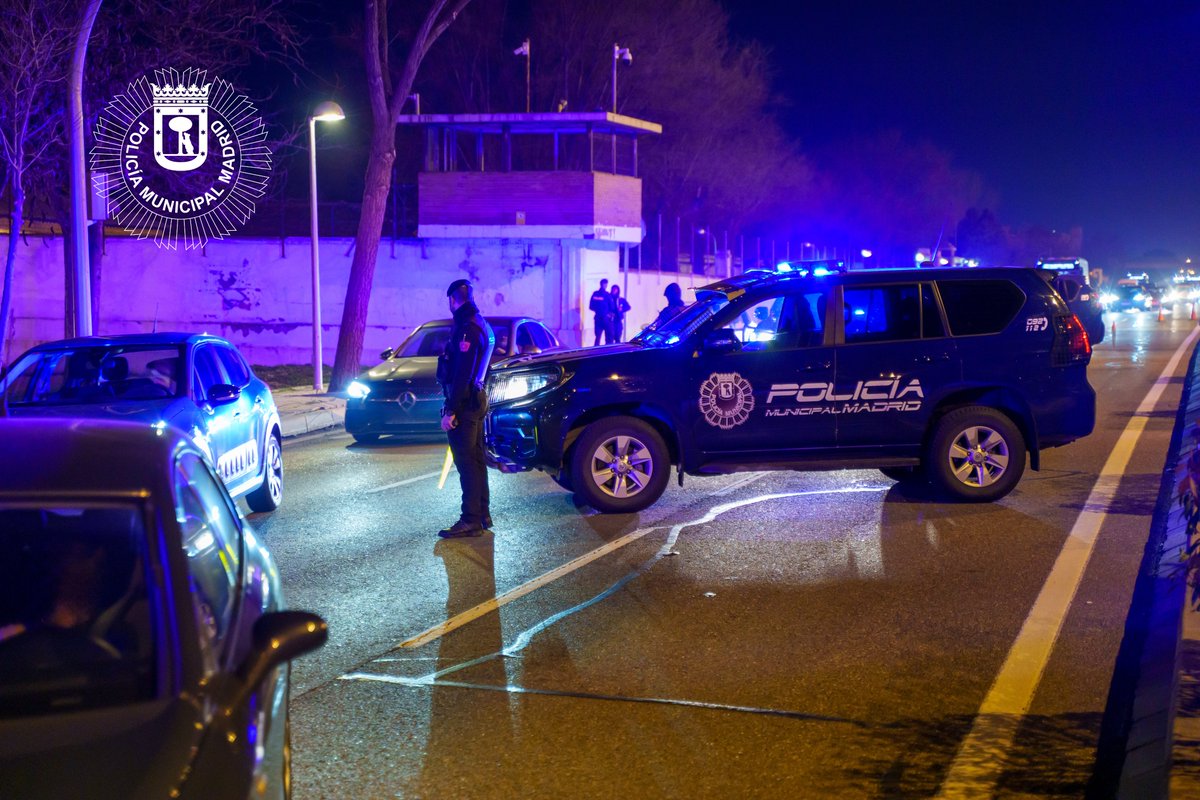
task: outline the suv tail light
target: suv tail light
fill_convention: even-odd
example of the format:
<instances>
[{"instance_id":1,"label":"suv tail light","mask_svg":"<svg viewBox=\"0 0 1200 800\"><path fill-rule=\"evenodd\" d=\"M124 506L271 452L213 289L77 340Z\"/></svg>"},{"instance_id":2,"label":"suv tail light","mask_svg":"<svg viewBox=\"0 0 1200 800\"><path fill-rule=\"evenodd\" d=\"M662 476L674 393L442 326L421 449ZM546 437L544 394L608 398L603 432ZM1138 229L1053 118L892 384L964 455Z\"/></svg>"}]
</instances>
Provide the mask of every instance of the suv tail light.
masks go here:
<instances>
[{"instance_id":1,"label":"suv tail light","mask_svg":"<svg viewBox=\"0 0 1200 800\"><path fill-rule=\"evenodd\" d=\"M1053 366L1067 366L1077 363L1087 363L1090 359L1092 348L1088 335L1083 325L1077 316L1073 314L1059 316L1055 317L1055 330L1056 334L1051 353L1051 362Z\"/></svg>"}]
</instances>

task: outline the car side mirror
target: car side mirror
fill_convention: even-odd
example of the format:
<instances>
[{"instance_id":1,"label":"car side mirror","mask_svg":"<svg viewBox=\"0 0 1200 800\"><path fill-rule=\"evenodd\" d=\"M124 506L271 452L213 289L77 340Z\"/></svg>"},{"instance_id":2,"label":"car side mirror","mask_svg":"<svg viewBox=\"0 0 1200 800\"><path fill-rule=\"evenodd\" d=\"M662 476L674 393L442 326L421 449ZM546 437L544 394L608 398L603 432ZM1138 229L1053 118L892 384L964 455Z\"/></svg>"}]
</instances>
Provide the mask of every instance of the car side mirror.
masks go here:
<instances>
[{"instance_id":1,"label":"car side mirror","mask_svg":"<svg viewBox=\"0 0 1200 800\"><path fill-rule=\"evenodd\" d=\"M328 640L328 624L319 616L310 612L292 610L268 613L259 618L253 626L252 647L237 672L243 687L230 707L235 707L257 688L271 671L300 656L320 648Z\"/></svg>"},{"instance_id":2,"label":"car side mirror","mask_svg":"<svg viewBox=\"0 0 1200 800\"><path fill-rule=\"evenodd\" d=\"M737 337L733 330L726 328L721 328L709 332L705 337L703 345L704 351L718 353L733 352L741 349L741 342Z\"/></svg>"},{"instance_id":3,"label":"car side mirror","mask_svg":"<svg viewBox=\"0 0 1200 800\"><path fill-rule=\"evenodd\" d=\"M384 361L389 360L393 356L395 351L391 348L387 348L380 353L380 358Z\"/></svg>"},{"instance_id":4,"label":"car side mirror","mask_svg":"<svg viewBox=\"0 0 1200 800\"><path fill-rule=\"evenodd\" d=\"M229 384L215 384L209 390L207 398L207 402L213 407L227 404L235 401L240 397L241 391L239 387Z\"/></svg>"}]
</instances>

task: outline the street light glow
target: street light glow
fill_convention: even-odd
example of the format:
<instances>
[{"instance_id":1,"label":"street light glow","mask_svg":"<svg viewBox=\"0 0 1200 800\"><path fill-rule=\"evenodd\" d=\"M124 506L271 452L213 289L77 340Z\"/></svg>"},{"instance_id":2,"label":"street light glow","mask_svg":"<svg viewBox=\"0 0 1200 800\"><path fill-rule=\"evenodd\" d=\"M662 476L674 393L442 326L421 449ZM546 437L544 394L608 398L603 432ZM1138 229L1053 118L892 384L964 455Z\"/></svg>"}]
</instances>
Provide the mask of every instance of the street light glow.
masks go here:
<instances>
[{"instance_id":1,"label":"street light glow","mask_svg":"<svg viewBox=\"0 0 1200 800\"><path fill-rule=\"evenodd\" d=\"M312 117L315 121L325 122L338 121L345 119L345 115L342 108L336 102L328 101L324 101L317 106Z\"/></svg>"}]
</instances>

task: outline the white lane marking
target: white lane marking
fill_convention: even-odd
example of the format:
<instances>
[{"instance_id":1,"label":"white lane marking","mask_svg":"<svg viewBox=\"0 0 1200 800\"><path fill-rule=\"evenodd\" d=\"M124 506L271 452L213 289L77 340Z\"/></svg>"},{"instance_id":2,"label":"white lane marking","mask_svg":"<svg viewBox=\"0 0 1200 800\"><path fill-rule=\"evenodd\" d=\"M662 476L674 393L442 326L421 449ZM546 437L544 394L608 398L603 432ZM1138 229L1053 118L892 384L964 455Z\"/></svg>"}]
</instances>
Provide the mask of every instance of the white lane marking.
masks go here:
<instances>
[{"instance_id":1,"label":"white lane marking","mask_svg":"<svg viewBox=\"0 0 1200 800\"><path fill-rule=\"evenodd\" d=\"M1147 420L1175 372L1181 360L1200 332L1198 327L1180 345L1131 418L1108 457L1047 578L955 758L937 796L944 798L991 797L1022 718L1028 711L1057 638L1083 576L1099 532Z\"/></svg>"},{"instance_id":2,"label":"white lane marking","mask_svg":"<svg viewBox=\"0 0 1200 800\"><path fill-rule=\"evenodd\" d=\"M636 530L583 555L508 591L480 603L400 643L397 647L410 648L419 647L498 609L503 606L579 569L605 555L640 539L665 525ZM775 499L815 495L886 491L886 487L864 487L766 495L748 500L731 502L711 509L701 518L672 526L668 542L652 561L668 552L674 539L683 528L711 521L728 510L752 503ZM504 654L508 655L524 647L532 635L552 623L601 599L608 594L608 590L588 601L551 617L518 637L518 643L505 649ZM743 480L742 485L750 483L761 475ZM615 586L619 589L620 581Z\"/></svg>"},{"instance_id":3,"label":"white lane marking","mask_svg":"<svg viewBox=\"0 0 1200 800\"><path fill-rule=\"evenodd\" d=\"M441 473L437 471L417 476L365 491L365 494L373 494L415 483L420 481L438 477Z\"/></svg>"}]
</instances>

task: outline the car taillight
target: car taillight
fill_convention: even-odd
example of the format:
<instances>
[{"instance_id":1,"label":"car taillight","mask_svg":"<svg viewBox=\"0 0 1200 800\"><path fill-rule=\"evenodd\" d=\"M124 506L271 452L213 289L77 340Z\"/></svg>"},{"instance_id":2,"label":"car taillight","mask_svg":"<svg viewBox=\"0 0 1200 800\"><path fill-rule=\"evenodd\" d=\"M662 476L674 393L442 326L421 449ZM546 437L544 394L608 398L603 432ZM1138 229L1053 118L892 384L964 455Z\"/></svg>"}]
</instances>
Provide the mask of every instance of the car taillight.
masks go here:
<instances>
[{"instance_id":1,"label":"car taillight","mask_svg":"<svg viewBox=\"0 0 1200 800\"><path fill-rule=\"evenodd\" d=\"M1076 363L1087 363L1090 359L1092 348L1088 335L1082 323L1075 314L1056 316L1055 321L1056 334L1051 354L1052 366L1066 366Z\"/></svg>"}]
</instances>

